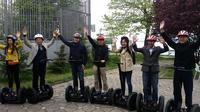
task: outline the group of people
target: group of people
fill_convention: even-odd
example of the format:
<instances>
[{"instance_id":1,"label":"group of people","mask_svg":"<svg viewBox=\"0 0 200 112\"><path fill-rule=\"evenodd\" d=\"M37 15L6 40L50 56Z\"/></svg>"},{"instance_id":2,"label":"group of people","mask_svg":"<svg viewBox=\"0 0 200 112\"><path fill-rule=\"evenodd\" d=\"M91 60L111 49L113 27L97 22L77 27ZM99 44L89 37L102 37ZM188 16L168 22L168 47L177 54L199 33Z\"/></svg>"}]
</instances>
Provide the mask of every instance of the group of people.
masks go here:
<instances>
[{"instance_id":1,"label":"group of people","mask_svg":"<svg viewBox=\"0 0 200 112\"><path fill-rule=\"evenodd\" d=\"M134 75L133 67L135 63L135 52L140 52L144 55L144 59L142 65L143 90L144 94L144 103L148 102L149 98L148 96L149 88L152 88L152 96L151 100L156 104L158 100L158 87L159 65L159 55L169 50L168 45L175 50L174 69L174 76L173 81L174 93L175 109L177 109L181 106L182 102L181 89L183 84L185 90L186 98L186 105L190 110L192 106L193 77L192 71L195 66L194 54L195 50L199 48L200 42L192 43L188 41L189 33L184 30L180 31L177 36L179 40L179 43L174 42L164 30L165 22L163 21L160 25L160 31L161 36L159 37L153 34L148 36L146 40L147 41L145 46L139 49L136 44L137 38L134 37L131 45L128 37L124 36L121 39L121 48L116 52L120 53L120 64L123 83L122 86L122 92L125 96L125 84L127 81L128 89L128 94L132 93L132 74ZM37 91L44 89L47 58L47 50L54 42L57 37L66 45L70 48L69 57L69 61L71 65L73 81L73 85L76 90L78 90L78 80L79 78L81 93L85 92L84 91L84 70L87 63L87 49L81 41L82 36L78 33L74 33L72 42L68 41L62 36L58 30L53 32L53 37L48 43L44 43L44 39L43 35L37 34L34 36L35 42L31 43L27 38L27 31L25 28L22 32L25 44L31 49L29 57L27 61L28 64L33 64L32 69L33 79L32 83L32 87ZM6 67L8 78L8 82L9 88L13 89L13 78L15 81L17 91L20 87L19 74L20 57L19 50L24 46L20 37L20 32L17 32L15 36L13 35L8 35L6 38L6 45L0 44L0 49L3 49L6 56ZM108 91L108 87L106 73L106 64L109 57L108 48L105 44L103 35L99 35L97 38L97 42L95 42L87 32L85 32L89 41L91 44L94 50L93 62L94 82L95 89L98 91L102 91L102 89L99 84L98 71L98 67L99 69L103 84L103 91ZM163 44L163 48L154 45L156 41L158 41ZM40 85L38 88L38 78L40 78Z\"/></svg>"}]
</instances>

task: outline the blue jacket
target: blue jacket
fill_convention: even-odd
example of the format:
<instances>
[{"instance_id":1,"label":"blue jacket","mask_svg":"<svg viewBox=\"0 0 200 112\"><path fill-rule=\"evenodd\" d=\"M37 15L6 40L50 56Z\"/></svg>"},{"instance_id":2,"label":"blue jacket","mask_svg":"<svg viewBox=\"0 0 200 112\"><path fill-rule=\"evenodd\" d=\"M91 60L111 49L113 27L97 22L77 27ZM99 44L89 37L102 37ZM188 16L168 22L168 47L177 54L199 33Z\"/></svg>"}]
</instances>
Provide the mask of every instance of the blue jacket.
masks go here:
<instances>
[{"instance_id":1,"label":"blue jacket","mask_svg":"<svg viewBox=\"0 0 200 112\"><path fill-rule=\"evenodd\" d=\"M63 36L60 35L59 37L63 43L69 47L70 47L70 50L69 61L72 65L73 64L82 65L80 64L86 65L87 61L87 51L85 46L81 43L69 42L64 39Z\"/></svg>"}]
</instances>

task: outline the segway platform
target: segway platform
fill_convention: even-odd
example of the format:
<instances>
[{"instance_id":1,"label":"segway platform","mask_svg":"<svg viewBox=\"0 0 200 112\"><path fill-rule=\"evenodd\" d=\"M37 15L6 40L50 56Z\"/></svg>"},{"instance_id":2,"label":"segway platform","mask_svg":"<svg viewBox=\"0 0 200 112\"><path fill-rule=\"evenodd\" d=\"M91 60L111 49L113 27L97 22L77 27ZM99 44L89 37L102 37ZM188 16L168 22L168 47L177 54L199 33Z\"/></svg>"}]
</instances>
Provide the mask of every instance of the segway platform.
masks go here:
<instances>
[{"instance_id":1,"label":"segway platform","mask_svg":"<svg viewBox=\"0 0 200 112\"><path fill-rule=\"evenodd\" d=\"M84 89L84 93L82 94L80 90L75 90L71 85L67 87L65 91L65 100L69 102L71 101L78 102L88 102L89 92L89 88L87 85Z\"/></svg>"},{"instance_id":2,"label":"segway platform","mask_svg":"<svg viewBox=\"0 0 200 112\"><path fill-rule=\"evenodd\" d=\"M171 99L167 101L165 109L165 112L174 112L172 111L181 112L200 112L200 106L197 104L193 104L192 108L189 110L186 109L188 108L181 108L181 107L175 110L174 105L174 99Z\"/></svg>"},{"instance_id":3,"label":"segway platform","mask_svg":"<svg viewBox=\"0 0 200 112\"><path fill-rule=\"evenodd\" d=\"M17 91L19 92L12 91L10 88L6 87L4 88L0 91L0 100L2 104L22 104L26 102L26 90L25 88L21 88Z\"/></svg>"},{"instance_id":4,"label":"segway platform","mask_svg":"<svg viewBox=\"0 0 200 112\"><path fill-rule=\"evenodd\" d=\"M136 92L132 92L129 96L123 96L122 90L118 88L117 90L116 88L112 94L112 101L113 105L120 107L125 108L131 111L136 109L136 102L137 94Z\"/></svg>"},{"instance_id":5,"label":"segway platform","mask_svg":"<svg viewBox=\"0 0 200 112\"><path fill-rule=\"evenodd\" d=\"M140 92L137 96L136 103L136 108L137 112L163 112L164 110L164 96L160 96L159 99L159 100L155 106L151 101L147 102L147 104L144 104L143 94L141 93Z\"/></svg>"},{"instance_id":6,"label":"segway platform","mask_svg":"<svg viewBox=\"0 0 200 112\"><path fill-rule=\"evenodd\" d=\"M44 90L42 90L40 89L38 93L35 89L31 88L27 89L27 93L26 91L27 95L27 99L29 103L34 104L38 103L38 102L47 100L51 99L54 93L53 90L52 86L51 86L47 84L44 86Z\"/></svg>"},{"instance_id":7,"label":"segway platform","mask_svg":"<svg viewBox=\"0 0 200 112\"><path fill-rule=\"evenodd\" d=\"M112 88L108 89L108 91L104 92L100 91L96 91L96 90L93 86L90 91L90 101L93 105L93 103L102 104L107 104L112 105L112 98L111 97L113 90Z\"/></svg>"}]
</instances>

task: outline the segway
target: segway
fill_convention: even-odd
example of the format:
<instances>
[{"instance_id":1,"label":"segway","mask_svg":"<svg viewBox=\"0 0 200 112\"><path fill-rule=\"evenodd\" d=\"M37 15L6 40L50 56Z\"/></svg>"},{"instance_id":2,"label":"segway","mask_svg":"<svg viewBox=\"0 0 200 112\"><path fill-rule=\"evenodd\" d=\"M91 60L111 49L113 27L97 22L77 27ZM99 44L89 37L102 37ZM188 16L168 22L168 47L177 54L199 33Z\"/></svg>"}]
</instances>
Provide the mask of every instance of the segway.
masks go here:
<instances>
[{"instance_id":1,"label":"segway","mask_svg":"<svg viewBox=\"0 0 200 112\"><path fill-rule=\"evenodd\" d=\"M112 105L112 99L111 97L113 90L112 88L108 89L108 91L104 91L103 93L102 88L101 75L100 68L98 65L97 68L98 78L100 91L98 91L94 88L96 87L92 87L90 91L90 103L94 104L92 103L101 104L105 104ZM93 63L101 63L100 61L96 61Z\"/></svg>"},{"instance_id":2,"label":"segway","mask_svg":"<svg viewBox=\"0 0 200 112\"><path fill-rule=\"evenodd\" d=\"M65 90L65 100L68 102L72 101L77 102L88 102L89 94L89 86L85 86L84 89L84 94L83 92L82 94L80 89L74 89L76 88L71 86L73 85L69 85ZM69 60L70 63L78 64L82 61L79 60Z\"/></svg>"},{"instance_id":3,"label":"segway","mask_svg":"<svg viewBox=\"0 0 200 112\"><path fill-rule=\"evenodd\" d=\"M153 102L150 100L147 101L145 105L143 95L144 94L140 93L137 95L136 102L136 108L137 112L163 112L164 110L164 103L165 101L164 96L160 96L158 102L155 103L157 103L156 105L154 104L155 102ZM152 95L152 90L151 86L150 86L148 88L148 97L150 97L151 99ZM151 66L149 66L149 71L151 74ZM149 85L151 85L151 81L149 79L149 82L147 82Z\"/></svg>"},{"instance_id":4,"label":"segway","mask_svg":"<svg viewBox=\"0 0 200 112\"><path fill-rule=\"evenodd\" d=\"M2 104L22 104L26 102L26 90L25 88L21 88L17 91L19 92L13 91L9 88L8 87L4 87L0 92L0 100Z\"/></svg>"},{"instance_id":5,"label":"segway","mask_svg":"<svg viewBox=\"0 0 200 112\"><path fill-rule=\"evenodd\" d=\"M198 104L194 104L190 110L191 111L187 111L187 108L182 108L180 107L176 110L175 111L174 104L174 99L169 99L166 104L165 111L166 112L175 112L173 111L180 112L200 112L200 106Z\"/></svg>"},{"instance_id":6,"label":"segway","mask_svg":"<svg viewBox=\"0 0 200 112\"><path fill-rule=\"evenodd\" d=\"M44 87L39 89L39 91L36 91L36 90L32 88L28 88L26 92L27 96L27 99L29 103L34 104L39 103L37 102L48 100L52 98L54 92L52 86L51 86L47 84L46 83Z\"/></svg>"},{"instance_id":7,"label":"segway","mask_svg":"<svg viewBox=\"0 0 200 112\"><path fill-rule=\"evenodd\" d=\"M131 94L127 96L123 96L123 94L122 89L119 88L117 88L117 90L116 88L112 94L112 101L113 105L120 107L125 108L129 110L131 110L131 111L136 109L136 102L137 94L136 92L132 92ZM118 65L119 75L121 86L121 88L122 88L122 84L123 82L122 77L120 64L122 63L117 63Z\"/></svg>"}]
</instances>

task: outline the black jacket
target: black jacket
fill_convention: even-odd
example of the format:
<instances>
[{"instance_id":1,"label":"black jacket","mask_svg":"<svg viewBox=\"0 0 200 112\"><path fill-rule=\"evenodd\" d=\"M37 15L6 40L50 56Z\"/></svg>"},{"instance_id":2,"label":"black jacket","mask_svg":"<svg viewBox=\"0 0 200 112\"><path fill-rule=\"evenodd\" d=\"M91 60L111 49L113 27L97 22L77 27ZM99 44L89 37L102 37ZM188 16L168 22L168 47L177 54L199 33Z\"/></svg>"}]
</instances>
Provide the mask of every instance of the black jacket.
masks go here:
<instances>
[{"instance_id":1,"label":"black jacket","mask_svg":"<svg viewBox=\"0 0 200 112\"><path fill-rule=\"evenodd\" d=\"M81 64L86 65L87 61L87 51L85 46L81 43L69 42L64 39L63 36L60 35L59 37L64 44L70 47L70 49L69 62L71 63L80 65Z\"/></svg>"},{"instance_id":2,"label":"black jacket","mask_svg":"<svg viewBox=\"0 0 200 112\"><path fill-rule=\"evenodd\" d=\"M179 43L175 43L174 40L173 42L167 33L164 32L162 33L161 34L170 47L172 47L175 51L174 67L177 68L188 70L192 70L191 69L195 68L195 61L194 52L199 48L200 44L200 40L199 40L195 43L188 42L183 44Z\"/></svg>"},{"instance_id":3,"label":"black jacket","mask_svg":"<svg viewBox=\"0 0 200 112\"><path fill-rule=\"evenodd\" d=\"M100 67L105 67L106 65L107 60L108 62L108 47L105 45L99 45L96 43L94 41L91 37L92 36L87 35L89 36L87 36L89 41L93 47L94 49L94 64ZM100 60L105 60L105 63L99 63L99 61L102 61Z\"/></svg>"},{"instance_id":4,"label":"black jacket","mask_svg":"<svg viewBox=\"0 0 200 112\"><path fill-rule=\"evenodd\" d=\"M160 54L165 52L169 50L168 46L166 45L168 44L164 44L164 48L158 47L153 47L152 54L150 55L149 47L148 49L145 45L143 48L137 48L137 45L135 44L134 43L133 47L136 52L141 52L144 56L144 60L142 66L142 71L147 72L159 72L159 56Z\"/></svg>"}]
</instances>

